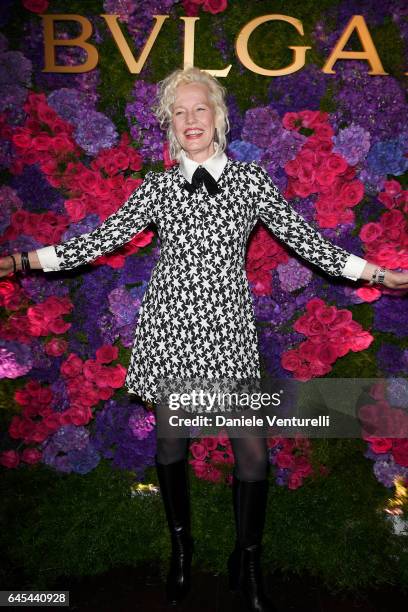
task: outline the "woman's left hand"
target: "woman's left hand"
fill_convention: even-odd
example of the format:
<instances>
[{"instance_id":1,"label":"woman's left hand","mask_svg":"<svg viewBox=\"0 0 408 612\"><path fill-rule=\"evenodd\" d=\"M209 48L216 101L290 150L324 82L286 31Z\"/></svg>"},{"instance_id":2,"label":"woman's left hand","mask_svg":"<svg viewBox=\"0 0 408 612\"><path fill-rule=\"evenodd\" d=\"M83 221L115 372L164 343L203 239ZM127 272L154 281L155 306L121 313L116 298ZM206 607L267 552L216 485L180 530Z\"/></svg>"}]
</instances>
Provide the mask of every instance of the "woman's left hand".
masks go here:
<instances>
[{"instance_id":1,"label":"woman's left hand","mask_svg":"<svg viewBox=\"0 0 408 612\"><path fill-rule=\"evenodd\" d=\"M396 289L408 289L408 272L401 273L390 270L386 270L384 277L384 281L383 285L389 288Z\"/></svg>"}]
</instances>

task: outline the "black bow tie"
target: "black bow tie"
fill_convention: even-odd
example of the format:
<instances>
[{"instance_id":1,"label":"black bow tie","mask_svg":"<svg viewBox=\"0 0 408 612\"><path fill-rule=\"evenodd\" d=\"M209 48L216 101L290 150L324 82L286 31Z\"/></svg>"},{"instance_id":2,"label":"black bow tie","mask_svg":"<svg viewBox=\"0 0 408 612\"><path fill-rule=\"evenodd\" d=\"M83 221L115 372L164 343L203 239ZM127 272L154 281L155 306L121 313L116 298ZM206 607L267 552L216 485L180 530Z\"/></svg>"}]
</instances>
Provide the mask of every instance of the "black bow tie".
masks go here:
<instances>
[{"instance_id":1,"label":"black bow tie","mask_svg":"<svg viewBox=\"0 0 408 612\"><path fill-rule=\"evenodd\" d=\"M204 182L209 195L213 196L220 191L220 189L217 182L209 172L203 167L198 167L193 174L191 183L185 181L184 186L190 193L194 193L199 186Z\"/></svg>"}]
</instances>

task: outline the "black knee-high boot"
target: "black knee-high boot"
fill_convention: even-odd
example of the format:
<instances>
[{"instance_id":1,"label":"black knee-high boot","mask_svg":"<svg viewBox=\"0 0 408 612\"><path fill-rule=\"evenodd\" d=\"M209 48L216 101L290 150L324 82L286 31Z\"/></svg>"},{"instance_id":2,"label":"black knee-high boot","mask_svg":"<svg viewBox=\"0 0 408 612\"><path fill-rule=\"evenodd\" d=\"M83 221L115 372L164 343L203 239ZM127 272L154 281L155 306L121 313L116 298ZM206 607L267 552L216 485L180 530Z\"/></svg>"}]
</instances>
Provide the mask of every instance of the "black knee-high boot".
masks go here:
<instances>
[{"instance_id":1,"label":"black knee-high boot","mask_svg":"<svg viewBox=\"0 0 408 612\"><path fill-rule=\"evenodd\" d=\"M246 601L248 609L252 612L276 612L276 609L266 595L264 590L260 559L261 555L261 543L264 528L269 479L254 481L240 481L233 472L232 494L236 528L236 538L235 547L228 559L229 588L234 591L241 590Z\"/></svg>"},{"instance_id":2,"label":"black knee-high boot","mask_svg":"<svg viewBox=\"0 0 408 612\"><path fill-rule=\"evenodd\" d=\"M194 549L194 542L191 536L190 505L190 495L187 458L168 464L158 463L156 454L155 463L162 497L171 537L172 551L169 570L166 583L166 592L168 603L174 605L181 601L190 589L191 579L191 562Z\"/></svg>"}]
</instances>

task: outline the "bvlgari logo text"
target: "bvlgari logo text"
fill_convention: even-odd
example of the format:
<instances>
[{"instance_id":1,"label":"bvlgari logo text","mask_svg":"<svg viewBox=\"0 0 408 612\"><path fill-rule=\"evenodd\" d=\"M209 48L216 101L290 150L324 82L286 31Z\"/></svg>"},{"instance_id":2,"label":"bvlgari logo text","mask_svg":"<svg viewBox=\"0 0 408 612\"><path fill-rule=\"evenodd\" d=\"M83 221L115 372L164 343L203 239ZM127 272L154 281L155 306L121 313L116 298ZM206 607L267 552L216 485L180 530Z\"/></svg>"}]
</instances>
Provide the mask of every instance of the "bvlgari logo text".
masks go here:
<instances>
[{"instance_id":1,"label":"bvlgari logo text","mask_svg":"<svg viewBox=\"0 0 408 612\"><path fill-rule=\"evenodd\" d=\"M87 18L76 14L43 14L42 18L44 27L45 67L43 72L72 73L79 73L91 71L98 65L99 57L97 48L88 41L92 34L92 24ZM368 75L389 75L385 72L363 15L354 15L349 21L321 70L327 74L335 74L333 67L338 60L365 60L370 68ZM271 77L288 75L301 69L306 63L306 53L310 46L288 46L293 52L293 62L283 68L273 69L257 65L249 54L248 42L251 35L260 25L268 22L281 21L292 25L300 36L304 36L303 24L298 18L280 14L268 14L256 18L247 23L238 33L235 43L235 51L240 62L249 70L258 74ZM154 15L155 22L144 46L137 59L129 46L118 23L118 15L100 14L105 21L121 54L131 74L140 74L160 32L169 15ZM179 17L184 23L184 51L183 66L194 65L195 26L200 17ZM85 50L87 55L86 61L78 65L56 65L55 50L56 46L77 46ZM80 24L81 32L75 39L55 39L55 21L73 21ZM362 49L358 51L346 51L345 47L355 31L358 35ZM232 63L222 69L202 68L214 76L226 78L232 67Z\"/></svg>"}]
</instances>

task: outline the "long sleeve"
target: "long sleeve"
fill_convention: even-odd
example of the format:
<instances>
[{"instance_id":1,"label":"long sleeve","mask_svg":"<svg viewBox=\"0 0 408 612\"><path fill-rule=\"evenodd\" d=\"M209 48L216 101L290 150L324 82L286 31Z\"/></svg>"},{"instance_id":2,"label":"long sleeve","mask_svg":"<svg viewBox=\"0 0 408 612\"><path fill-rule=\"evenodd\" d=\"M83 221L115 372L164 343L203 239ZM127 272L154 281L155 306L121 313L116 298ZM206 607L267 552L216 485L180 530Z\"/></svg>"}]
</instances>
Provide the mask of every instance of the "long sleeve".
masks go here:
<instances>
[{"instance_id":1,"label":"long sleeve","mask_svg":"<svg viewBox=\"0 0 408 612\"><path fill-rule=\"evenodd\" d=\"M44 271L49 271L71 269L94 260L98 257L115 250L125 243L129 241L139 232L157 218L157 194L154 187L154 172L147 172L142 184L132 193L128 199L116 212L111 215L99 226L92 231L59 244L37 249L37 254Z\"/></svg>"},{"instance_id":2,"label":"long sleeve","mask_svg":"<svg viewBox=\"0 0 408 612\"><path fill-rule=\"evenodd\" d=\"M327 240L309 224L293 209L274 184L266 170L254 162L249 165L254 172L250 178L249 191L253 193L258 204L258 216L275 235L303 258L318 266L332 276L344 276L356 281L360 277L366 263L364 259L350 253Z\"/></svg>"}]
</instances>

